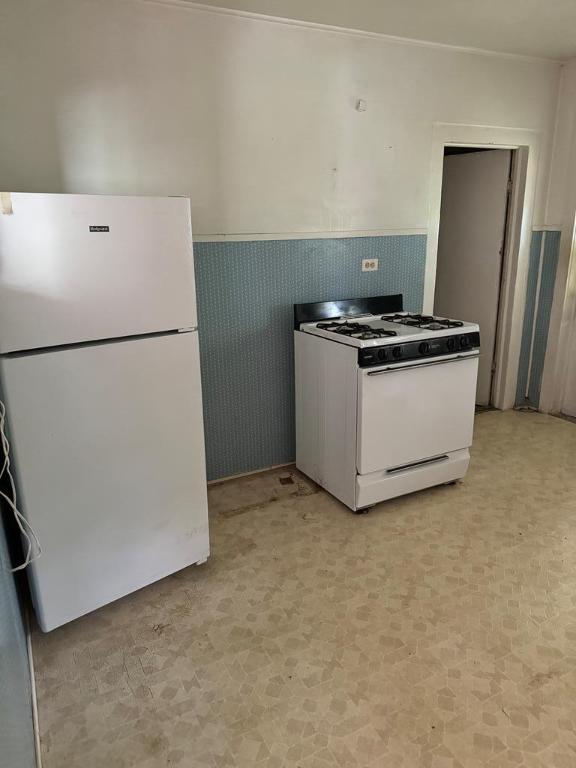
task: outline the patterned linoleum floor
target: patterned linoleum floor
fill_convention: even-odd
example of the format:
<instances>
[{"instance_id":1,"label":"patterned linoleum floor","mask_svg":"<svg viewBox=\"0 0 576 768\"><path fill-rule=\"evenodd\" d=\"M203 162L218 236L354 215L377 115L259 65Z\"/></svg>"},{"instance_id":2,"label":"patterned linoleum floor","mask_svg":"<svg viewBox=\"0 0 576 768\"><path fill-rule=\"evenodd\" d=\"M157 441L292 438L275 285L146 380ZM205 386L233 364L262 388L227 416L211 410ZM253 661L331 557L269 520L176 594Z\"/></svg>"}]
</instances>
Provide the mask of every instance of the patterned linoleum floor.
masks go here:
<instances>
[{"instance_id":1,"label":"patterned linoleum floor","mask_svg":"<svg viewBox=\"0 0 576 768\"><path fill-rule=\"evenodd\" d=\"M465 482L379 505L367 516L355 516L323 492L286 494L264 507L247 503L243 512L230 515L230 496L216 501L212 516L213 555L207 566L191 568L48 635L34 636L44 768L206 767L319 768L469 768L573 768L576 764L576 424L538 414L488 412L477 416L472 466Z\"/></svg>"}]
</instances>

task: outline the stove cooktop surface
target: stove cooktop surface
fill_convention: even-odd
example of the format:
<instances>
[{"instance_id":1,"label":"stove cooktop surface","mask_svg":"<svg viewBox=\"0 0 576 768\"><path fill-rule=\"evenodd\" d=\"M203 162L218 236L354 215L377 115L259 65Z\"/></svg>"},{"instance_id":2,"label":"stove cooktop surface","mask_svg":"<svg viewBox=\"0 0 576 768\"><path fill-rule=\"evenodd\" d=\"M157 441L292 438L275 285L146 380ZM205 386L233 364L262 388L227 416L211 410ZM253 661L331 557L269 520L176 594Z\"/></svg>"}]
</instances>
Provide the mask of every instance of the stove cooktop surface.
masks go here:
<instances>
[{"instance_id":1,"label":"stove cooktop surface","mask_svg":"<svg viewBox=\"0 0 576 768\"><path fill-rule=\"evenodd\" d=\"M400 312L387 315L366 315L335 318L314 323L305 323L300 326L301 331L324 337L334 341L360 347L378 346L403 342L413 339L424 339L438 336L455 335L464 332L479 331L478 324L416 313Z\"/></svg>"}]
</instances>

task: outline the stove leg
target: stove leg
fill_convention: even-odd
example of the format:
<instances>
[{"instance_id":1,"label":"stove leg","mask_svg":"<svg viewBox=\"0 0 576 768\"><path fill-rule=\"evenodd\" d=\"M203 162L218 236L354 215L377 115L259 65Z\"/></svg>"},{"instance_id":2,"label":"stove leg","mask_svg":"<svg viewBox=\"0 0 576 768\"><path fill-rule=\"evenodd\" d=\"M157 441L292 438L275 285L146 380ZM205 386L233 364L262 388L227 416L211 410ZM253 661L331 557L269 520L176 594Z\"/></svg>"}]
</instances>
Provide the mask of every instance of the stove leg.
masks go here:
<instances>
[{"instance_id":1,"label":"stove leg","mask_svg":"<svg viewBox=\"0 0 576 768\"><path fill-rule=\"evenodd\" d=\"M368 513L375 505L369 505L369 506L355 510L354 509L354 514L359 515L363 515Z\"/></svg>"}]
</instances>

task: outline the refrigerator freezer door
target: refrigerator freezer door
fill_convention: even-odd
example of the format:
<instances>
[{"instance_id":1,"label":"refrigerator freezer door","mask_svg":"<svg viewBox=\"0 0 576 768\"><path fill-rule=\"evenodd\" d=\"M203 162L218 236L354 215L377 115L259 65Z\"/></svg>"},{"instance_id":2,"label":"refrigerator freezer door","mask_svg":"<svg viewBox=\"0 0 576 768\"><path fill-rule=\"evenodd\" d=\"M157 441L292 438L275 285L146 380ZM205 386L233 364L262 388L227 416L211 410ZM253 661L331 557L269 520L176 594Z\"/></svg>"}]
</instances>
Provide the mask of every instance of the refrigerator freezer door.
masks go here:
<instances>
[{"instance_id":1,"label":"refrigerator freezer door","mask_svg":"<svg viewBox=\"0 0 576 768\"><path fill-rule=\"evenodd\" d=\"M40 626L45 632L189 565L204 560L209 554L208 524L198 340L196 331L50 352L1 360L2 372L23 511L38 535L44 552L31 567L32 593Z\"/></svg>"},{"instance_id":2,"label":"refrigerator freezer door","mask_svg":"<svg viewBox=\"0 0 576 768\"><path fill-rule=\"evenodd\" d=\"M167 198L12 193L12 214L0 215L0 353L41 348L99 339L108 339L197 326L189 199Z\"/></svg>"}]
</instances>

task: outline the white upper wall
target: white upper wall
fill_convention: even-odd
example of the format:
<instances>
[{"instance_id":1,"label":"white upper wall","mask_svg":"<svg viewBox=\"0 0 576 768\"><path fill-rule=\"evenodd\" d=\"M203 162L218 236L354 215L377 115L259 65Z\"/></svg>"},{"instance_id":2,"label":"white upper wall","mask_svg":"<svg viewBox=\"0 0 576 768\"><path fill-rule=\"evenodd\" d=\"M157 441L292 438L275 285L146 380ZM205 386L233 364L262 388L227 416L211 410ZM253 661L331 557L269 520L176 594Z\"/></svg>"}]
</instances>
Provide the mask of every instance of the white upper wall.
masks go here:
<instances>
[{"instance_id":1,"label":"white upper wall","mask_svg":"<svg viewBox=\"0 0 576 768\"><path fill-rule=\"evenodd\" d=\"M574 225L574 213L576 205L576 58L562 65L553 152L551 158L550 183L547 204L546 218L548 223L556 225L560 228L567 228L571 230Z\"/></svg>"},{"instance_id":2,"label":"white upper wall","mask_svg":"<svg viewBox=\"0 0 576 768\"><path fill-rule=\"evenodd\" d=\"M542 225L560 68L554 63L468 53L216 13L185 6L129 0L4 0L0 68L4 85L0 98L0 188L22 191L190 195L195 234L240 233L280 233L368 230L421 230L427 226L433 123L446 122L530 129L540 134L541 152L535 222ZM367 112L354 109L358 98L367 100Z\"/></svg>"},{"instance_id":3,"label":"white upper wall","mask_svg":"<svg viewBox=\"0 0 576 768\"><path fill-rule=\"evenodd\" d=\"M556 412L562 409L568 357L566 350L576 350L576 267L574 251L574 231L576 219L576 58L563 65L553 152L551 164L550 182L546 217L548 222L561 230L560 250L553 305L550 320L546 358L540 403L541 410Z\"/></svg>"}]
</instances>

